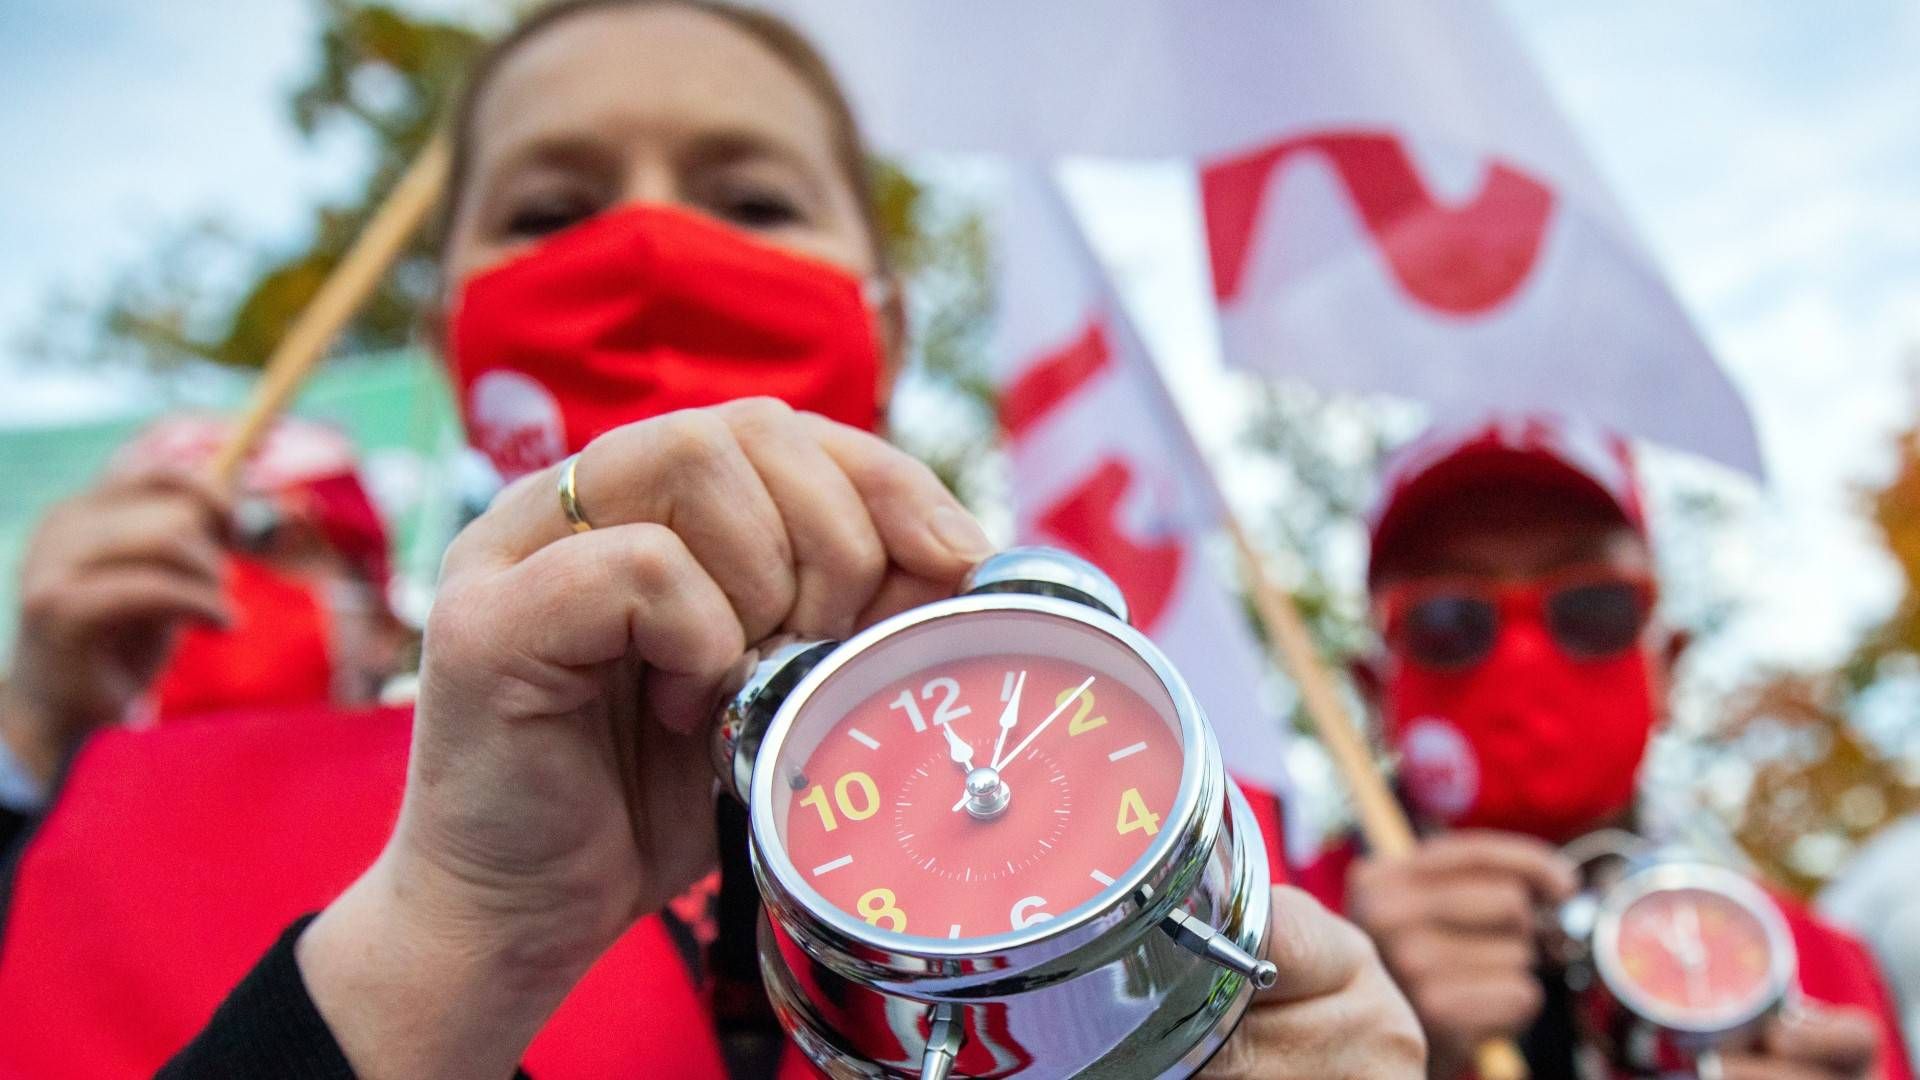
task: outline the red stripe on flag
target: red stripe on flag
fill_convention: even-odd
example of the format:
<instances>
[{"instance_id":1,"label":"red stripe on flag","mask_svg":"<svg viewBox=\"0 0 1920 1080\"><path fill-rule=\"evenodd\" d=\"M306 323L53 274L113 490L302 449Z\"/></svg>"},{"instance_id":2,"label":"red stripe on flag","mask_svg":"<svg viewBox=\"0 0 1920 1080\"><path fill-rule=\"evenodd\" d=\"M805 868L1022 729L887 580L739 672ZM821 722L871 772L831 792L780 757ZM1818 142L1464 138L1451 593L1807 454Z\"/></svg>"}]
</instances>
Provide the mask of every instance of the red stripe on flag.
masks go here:
<instances>
[{"instance_id":1,"label":"red stripe on flag","mask_svg":"<svg viewBox=\"0 0 1920 1080\"><path fill-rule=\"evenodd\" d=\"M1041 514L1036 524L1039 532L1107 571L1126 597L1134 626L1153 633L1174 596L1185 557L1184 544L1172 537L1142 542L1126 534L1121 526L1122 506L1135 481L1134 471L1122 458L1110 457L1101 460L1072 490Z\"/></svg>"},{"instance_id":2,"label":"red stripe on flag","mask_svg":"<svg viewBox=\"0 0 1920 1080\"><path fill-rule=\"evenodd\" d=\"M1226 306L1239 299L1257 231L1285 226L1260 220L1269 190L1286 167L1303 154L1323 153L1333 166L1371 238L1400 287L1415 300L1439 312L1458 316L1477 315L1497 306L1517 291L1535 265L1552 211L1553 193L1540 182L1499 160L1491 162L1479 192L1459 206L1443 206L1426 187L1401 143L1390 135L1361 132L1329 132L1284 141L1204 168L1200 179L1217 301Z\"/></svg>"},{"instance_id":3,"label":"red stripe on flag","mask_svg":"<svg viewBox=\"0 0 1920 1080\"><path fill-rule=\"evenodd\" d=\"M1007 386L1000 399L1000 417L1003 427L1011 437L1018 438L1108 366L1112 357L1104 324L1094 321L1072 342L1032 364Z\"/></svg>"}]
</instances>

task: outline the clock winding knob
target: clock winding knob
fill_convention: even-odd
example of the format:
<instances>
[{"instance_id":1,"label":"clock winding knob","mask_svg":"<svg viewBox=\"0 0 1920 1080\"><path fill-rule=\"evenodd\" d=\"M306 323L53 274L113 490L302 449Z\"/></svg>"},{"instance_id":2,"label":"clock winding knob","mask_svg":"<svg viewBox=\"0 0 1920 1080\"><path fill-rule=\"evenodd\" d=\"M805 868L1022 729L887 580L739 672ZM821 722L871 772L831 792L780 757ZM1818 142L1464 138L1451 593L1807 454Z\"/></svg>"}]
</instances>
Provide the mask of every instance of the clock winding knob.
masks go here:
<instances>
[{"instance_id":1,"label":"clock winding knob","mask_svg":"<svg viewBox=\"0 0 1920 1080\"><path fill-rule=\"evenodd\" d=\"M838 642L793 640L782 643L768 643L748 653L733 677L734 690L725 696L712 725L711 750L714 767L725 787L744 803L748 798L755 760L773 716L801 679L835 648Z\"/></svg>"},{"instance_id":2,"label":"clock winding knob","mask_svg":"<svg viewBox=\"0 0 1920 1080\"><path fill-rule=\"evenodd\" d=\"M1024 546L1011 548L987 558L970 573L963 586L965 594L1016 593L1058 597L1091 606L1125 622L1131 621L1125 596L1113 580L1092 563L1058 549L1042 546Z\"/></svg>"}]
</instances>

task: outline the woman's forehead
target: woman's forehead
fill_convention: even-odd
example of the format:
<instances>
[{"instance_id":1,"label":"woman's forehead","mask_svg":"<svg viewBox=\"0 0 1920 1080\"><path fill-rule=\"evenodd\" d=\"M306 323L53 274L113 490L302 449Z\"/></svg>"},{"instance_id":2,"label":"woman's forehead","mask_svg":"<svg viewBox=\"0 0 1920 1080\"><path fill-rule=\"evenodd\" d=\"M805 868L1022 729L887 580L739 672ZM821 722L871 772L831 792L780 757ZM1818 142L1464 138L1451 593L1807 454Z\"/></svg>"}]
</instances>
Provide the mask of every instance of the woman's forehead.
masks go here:
<instances>
[{"instance_id":1,"label":"woman's forehead","mask_svg":"<svg viewBox=\"0 0 1920 1080\"><path fill-rule=\"evenodd\" d=\"M743 30L720 17L677 5L585 11L548 27L517 46L501 61L480 93L473 118L475 162L484 169L555 138L667 143L688 142L719 135L731 141L755 141L821 168L834 168L831 115L814 90L780 57Z\"/></svg>"}]
</instances>

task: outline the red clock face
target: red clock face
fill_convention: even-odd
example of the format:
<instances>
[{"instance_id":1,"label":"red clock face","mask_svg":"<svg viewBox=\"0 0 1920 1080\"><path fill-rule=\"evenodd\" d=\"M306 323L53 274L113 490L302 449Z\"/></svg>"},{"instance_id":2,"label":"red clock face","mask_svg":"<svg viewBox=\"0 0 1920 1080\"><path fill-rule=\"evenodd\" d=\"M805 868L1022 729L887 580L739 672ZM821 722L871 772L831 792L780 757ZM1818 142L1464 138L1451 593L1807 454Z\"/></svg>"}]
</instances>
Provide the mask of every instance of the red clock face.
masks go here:
<instances>
[{"instance_id":1,"label":"red clock face","mask_svg":"<svg viewBox=\"0 0 1920 1080\"><path fill-rule=\"evenodd\" d=\"M1637 995L1683 1027L1707 1028L1755 1010L1771 991L1772 951L1766 928L1745 906L1721 893L1701 888L1677 888L1654 891L1632 903L1621 915L1617 939L1618 966Z\"/></svg>"},{"instance_id":2,"label":"red clock face","mask_svg":"<svg viewBox=\"0 0 1920 1080\"><path fill-rule=\"evenodd\" d=\"M774 764L773 819L795 873L832 906L879 929L917 937L965 939L1003 934L1059 916L1099 896L1134 867L1169 822L1183 775L1182 743L1172 699L1150 666L1134 650L1096 628L1042 612L985 611L948 616L896 633L862 652L822 683L798 714Z\"/></svg>"}]
</instances>

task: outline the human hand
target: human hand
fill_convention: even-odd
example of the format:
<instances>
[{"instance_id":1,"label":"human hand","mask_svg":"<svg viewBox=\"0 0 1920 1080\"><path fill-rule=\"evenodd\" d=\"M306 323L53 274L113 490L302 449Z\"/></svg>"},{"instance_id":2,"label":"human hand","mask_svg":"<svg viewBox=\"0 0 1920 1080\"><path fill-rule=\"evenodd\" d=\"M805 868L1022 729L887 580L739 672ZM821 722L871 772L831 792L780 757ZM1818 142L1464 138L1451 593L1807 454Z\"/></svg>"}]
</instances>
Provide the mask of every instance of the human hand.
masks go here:
<instances>
[{"instance_id":1,"label":"human hand","mask_svg":"<svg viewBox=\"0 0 1920 1080\"><path fill-rule=\"evenodd\" d=\"M1873 1017L1861 1009L1803 1002L1767 1022L1755 1047L1742 1052L1721 1055L1722 1080L1864 1080L1877 1074L1875 1068L1879 1050L1879 1036Z\"/></svg>"},{"instance_id":2,"label":"human hand","mask_svg":"<svg viewBox=\"0 0 1920 1080\"><path fill-rule=\"evenodd\" d=\"M1310 896L1295 888L1274 887L1269 957L1279 969L1279 980L1273 988L1259 992L1236 1030L1201 1075L1212 1080L1416 1080L1423 1075L1426 1049L1419 1024L1405 998L1393 984L1371 942L1354 925L1330 913Z\"/></svg>"},{"instance_id":3,"label":"human hand","mask_svg":"<svg viewBox=\"0 0 1920 1080\"><path fill-rule=\"evenodd\" d=\"M713 865L707 721L723 680L739 667L748 646L778 632L838 638L879 617L950 594L990 546L978 527L927 468L876 438L768 400L751 400L634 423L596 439L578 458L575 489L593 530L574 535L556 497L558 467L518 481L457 539L445 561L441 591L428 625L407 790L400 818L381 860L303 934L298 955L316 1002L362 1076L504 1075L572 983L631 923L699 879Z\"/></svg>"},{"instance_id":4,"label":"human hand","mask_svg":"<svg viewBox=\"0 0 1920 1080\"><path fill-rule=\"evenodd\" d=\"M0 731L19 760L42 782L48 781L73 747L97 727L119 721L155 679L170 653L176 631L190 621L223 626L230 616L221 589L222 550L229 540L229 503L209 480L181 470L149 469L112 474L91 490L59 504L43 518L26 551L21 572L21 601L14 653L0 701Z\"/></svg>"},{"instance_id":5,"label":"human hand","mask_svg":"<svg viewBox=\"0 0 1920 1080\"><path fill-rule=\"evenodd\" d=\"M1491 1039L1516 1037L1530 1025L1544 1004L1534 972L1537 948L1536 906L1561 902L1572 895L1578 885L1572 865L1552 847L1522 835L1465 829L1423 841L1411 856L1370 859L1357 866L1349 883L1349 914L1372 939L1419 1017L1430 1046L1430 1075L1440 1080L1462 1075L1472 1064L1477 1048Z\"/></svg>"}]
</instances>

